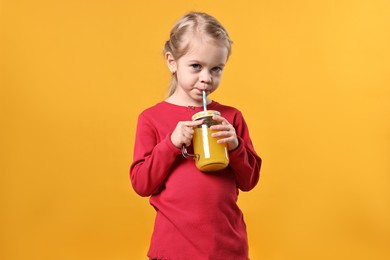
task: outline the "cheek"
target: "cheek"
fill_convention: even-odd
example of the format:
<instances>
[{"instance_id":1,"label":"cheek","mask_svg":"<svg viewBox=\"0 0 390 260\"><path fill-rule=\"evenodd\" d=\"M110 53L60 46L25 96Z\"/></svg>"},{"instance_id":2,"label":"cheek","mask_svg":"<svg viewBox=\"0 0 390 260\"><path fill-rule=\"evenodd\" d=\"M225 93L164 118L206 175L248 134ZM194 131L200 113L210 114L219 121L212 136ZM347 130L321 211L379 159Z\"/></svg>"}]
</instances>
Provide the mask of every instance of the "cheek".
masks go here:
<instances>
[{"instance_id":1,"label":"cheek","mask_svg":"<svg viewBox=\"0 0 390 260\"><path fill-rule=\"evenodd\" d=\"M218 87L221 80L221 78L219 77L215 77L217 78L213 78L213 88L217 88Z\"/></svg>"},{"instance_id":2,"label":"cheek","mask_svg":"<svg viewBox=\"0 0 390 260\"><path fill-rule=\"evenodd\" d=\"M210 91L211 93L215 91L219 86L219 83L218 85L219 81L218 83L214 83L212 86L212 87Z\"/></svg>"},{"instance_id":3,"label":"cheek","mask_svg":"<svg viewBox=\"0 0 390 260\"><path fill-rule=\"evenodd\" d=\"M191 75L191 74L181 73L183 74L178 74L178 78L179 84L186 88L190 88L191 87L195 84L197 83L197 78Z\"/></svg>"}]
</instances>

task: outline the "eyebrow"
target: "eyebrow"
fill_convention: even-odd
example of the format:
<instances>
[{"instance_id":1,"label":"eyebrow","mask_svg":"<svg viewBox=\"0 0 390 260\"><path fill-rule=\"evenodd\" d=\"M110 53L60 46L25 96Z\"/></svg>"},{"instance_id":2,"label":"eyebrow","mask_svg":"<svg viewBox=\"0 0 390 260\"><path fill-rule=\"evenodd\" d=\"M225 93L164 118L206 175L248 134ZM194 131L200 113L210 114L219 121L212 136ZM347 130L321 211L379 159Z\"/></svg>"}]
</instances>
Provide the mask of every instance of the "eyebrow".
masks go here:
<instances>
[{"instance_id":1,"label":"eyebrow","mask_svg":"<svg viewBox=\"0 0 390 260\"><path fill-rule=\"evenodd\" d=\"M197 60L190 60L187 62L192 63L201 63L199 64L203 63ZM220 66L224 67L225 65L225 63L221 63L218 65L215 66Z\"/></svg>"}]
</instances>

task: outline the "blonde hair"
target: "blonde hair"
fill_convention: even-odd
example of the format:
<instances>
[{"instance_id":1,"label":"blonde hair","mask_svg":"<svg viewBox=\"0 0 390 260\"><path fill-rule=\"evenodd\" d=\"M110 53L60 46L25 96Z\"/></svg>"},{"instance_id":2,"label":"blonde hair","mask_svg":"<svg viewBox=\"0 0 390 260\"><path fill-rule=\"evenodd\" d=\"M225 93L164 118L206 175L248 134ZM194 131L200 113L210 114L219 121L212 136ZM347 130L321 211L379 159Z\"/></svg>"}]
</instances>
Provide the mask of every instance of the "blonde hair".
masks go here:
<instances>
[{"instance_id":1,"label":"blonde hair","mask_svg":"<svg viewBox=\"0 0 390 260\"><path fill-rule=\"evenodd\" d=\"M177 22L173 27L170 33L170 37L168 41L166 41L163 52L164 56L167 52L171 53L174 59L177 60L181 57L186 54L189 49L190 45L187 37L189 33L199 33L209 37L222 43L228 50L228 58L230 55L232 42L229 36L227 31L219 21L212 16L205 13L199 12L189 12L180 19ZM176 73L172 73L172 76L168 93L168 96L170 96L175 92L177 85L177 80Z\"/></svg>"}]
</instances>

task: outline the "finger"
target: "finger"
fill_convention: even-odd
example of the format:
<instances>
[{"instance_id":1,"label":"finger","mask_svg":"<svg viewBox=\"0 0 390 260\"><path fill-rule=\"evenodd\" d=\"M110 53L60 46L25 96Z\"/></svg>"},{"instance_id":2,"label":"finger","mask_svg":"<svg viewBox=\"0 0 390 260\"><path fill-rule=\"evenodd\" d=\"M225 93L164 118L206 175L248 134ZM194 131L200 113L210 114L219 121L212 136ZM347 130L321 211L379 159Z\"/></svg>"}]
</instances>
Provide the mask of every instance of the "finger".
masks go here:
<instances>
[{"instance_id":1,"label":"finger","mask_svg":"<svg viewBox=\"0 0 390 260\"><path fill-rule=\"evenodd\" d=\"M217 142L218 143L222 144L227 143L229 143L230 139L229 141L229 138L221 138L223 139L218 139Z\"/></svg>"},{"instance_id":2,"label":"finger","mask_svg":"<svg viewBox=\"0 0 390 260\"><path fill-rule=\"evenodd\" d=\"M201 125L203 122L203 120L198 120L194 121L187 121L187 124L185 125L193 127L196 126Z\"/></svg>"},{"instance_id":3,"label":"finger","mask_svg":"<svg viewBox=\"0 0 390 260\"><path fill-rule=\"evenodd\" d=\"M213 137L217 137L224 138L229 137L231 136L231 132L227 131L217 131L219 132L214 132L210 135Z\"/></svg>"},{"instance_id":4,"label":"finger","mask_svg":"<svg viewBox=\"0 0 390 260\"><path fill-rule=\"evenodd\" d=\"M230 125L226 125L220 124L218 125L214 125L210 126L210 129L214 131L230 131L231 129Z\"/></svg>"},{"instance_id":5,"label":"finger","mask_svg":"<svg viewBox=\"0 0 390 260\"><path fill-rule=\"evenodd\" d=\"M191 139L193 138L193 134L194 130L193 132L192 128L187 128L189 129L184 129L182 132L183 137L185 137L187 139Z\"/></svg>"},{"instance_id":6,"label":"finger","mask_svg":"<svg viewBox=\"0 0 390 260\"><path fill-rule=\"evenodd\" d=\"M223 124L215 125L211 126L210 129L216 131L235 131L234 127L231 124L227 123L228 124L221 123Z\"/></svg>"},{"instance_id":7,"label":"finger","mask_svg":"<svg viewBox=\"0 0 390 260\"><path fill-rule=\"evenodd\" d=\"M180 126L195 126L199 125L203 123L203 120L198 120L194 121L179 121L177 125Z\"/></svg>"},{"instance_id":8,"label":"finger","mask_svg":"<svg viewBox=\"0 0 390 260\"><path fill-rule=\"evenodd\" d=\"M217 121L218 123L226 125L226 124L230 124L229 123L224 117L218 115L214 115L213 118L213 120Z\"/></svg>"},{"instance_id":9,"label":"finger","mask_svg":"<svg viewBox=\"0 0 390 260\"><path fill-rule=\"evenodd\" d=\"M236 137L230 136L224 136L224 137L217 139L217 143L229 143L234 142L235 138Z\"/></svg>"},{"instance_id":10,"label":"finger","mask_svg":"<svg viewBox=\"0 0 390 260\"><path fill-rule=\"evenodd\" d=\"M191 145L191 141L190 140L186 142L183 144L187 147Z\"/></svg>"}]
</instances>

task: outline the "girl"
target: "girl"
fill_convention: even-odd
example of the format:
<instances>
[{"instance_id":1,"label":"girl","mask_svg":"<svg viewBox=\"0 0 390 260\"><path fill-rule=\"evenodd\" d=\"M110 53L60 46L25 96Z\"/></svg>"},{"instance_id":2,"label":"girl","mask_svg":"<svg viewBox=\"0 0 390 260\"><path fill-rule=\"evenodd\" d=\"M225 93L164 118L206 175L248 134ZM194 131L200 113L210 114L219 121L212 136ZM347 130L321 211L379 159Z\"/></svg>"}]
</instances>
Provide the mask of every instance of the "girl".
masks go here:
<instances>
[{"instance_id":1,"label":"girl","mask_svg":"<svg viewBox=\"0 0 390 260\"><path fill-rule=\"evenodd\" d=\"M238 190L248 191L255 187L259 179L261 162L252 145L247 126L240 111L232 107L223 105L207 98L207 109L220 111L221 115L212 118L220 123L210 128L217 131L211 136L219 138L219 143L226 143L229 152L230 162L228 167L217 172L203 173L195 167L194 161L185 159L181 154L180 148L184 145L190 149L195 126L202 124L202 120L191 121L192 115L203 110L202 103L202 91L205 90L208 96L218 88L223 70L231 51L231 41L225 28L213 17L205 13L191 12L181 18L171 30L170 38L165 44L164 53L172 78L169 94L167 99L145 110L139 115L134 150L134 159L130 169L130 177L134 189L140 196L150 196L150 202L156 211L155 225L148 254L149 259L168 259L172 260L191 259L200 260L205 259L220 260L218 259L248 260L248 246L246 228L241 210L237 207Z\"/></svg>"}]
</instances>

